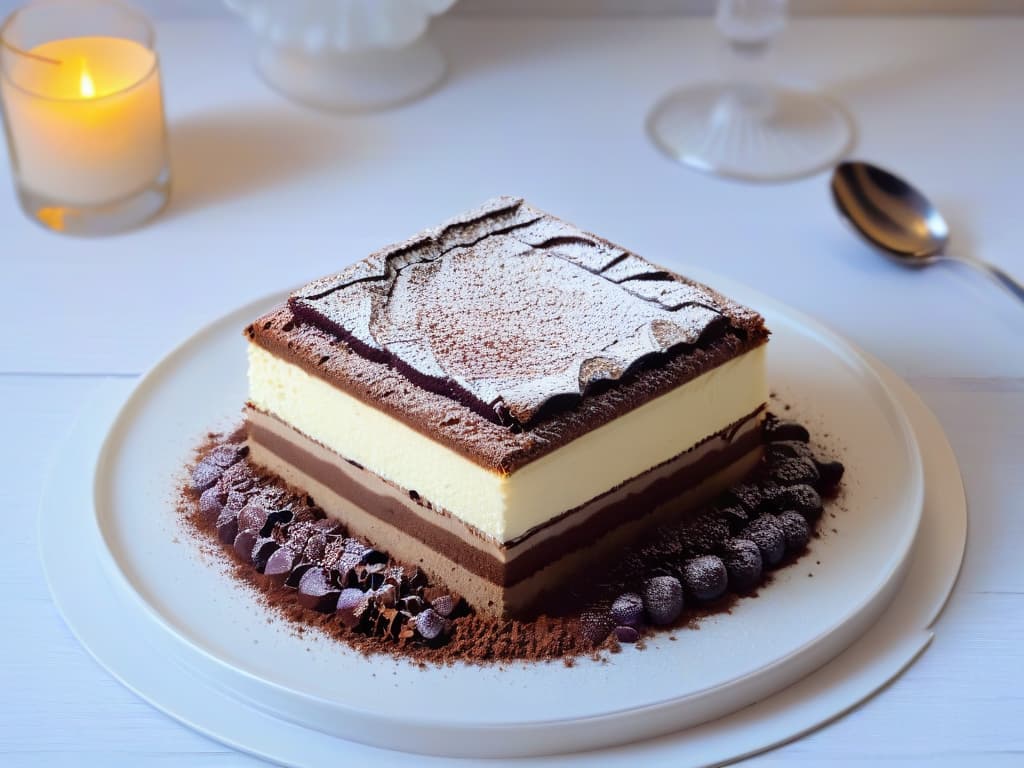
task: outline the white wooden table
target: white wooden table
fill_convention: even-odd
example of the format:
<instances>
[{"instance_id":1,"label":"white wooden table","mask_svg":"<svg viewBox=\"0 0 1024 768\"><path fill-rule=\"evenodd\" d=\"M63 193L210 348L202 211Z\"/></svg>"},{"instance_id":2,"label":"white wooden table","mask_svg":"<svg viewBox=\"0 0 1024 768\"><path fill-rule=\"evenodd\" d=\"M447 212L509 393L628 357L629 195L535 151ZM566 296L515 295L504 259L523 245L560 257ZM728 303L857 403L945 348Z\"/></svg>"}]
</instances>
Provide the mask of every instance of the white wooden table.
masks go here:
<instances>
[{"instance_id":1,"label":"white wooden table","mask_svg":"<svg viewBox=\"0 0 1024 768\"><path fill-rule=\"evenodd\" d=\"M4 331L0 336L0 398L9 405L0 448L0 503L9 522L0 560L3 620L0 636L0 765L248 765L254 762L188 730L143 703L103 672L75 642L49 600L36 555L35 510L49 455L101 379L136 376L194 328L242 302L328 271L494 194L517 194L669 265L699 264L753 285L825 321L907 377L941 418L961 461L970 505L970 531L965 569L929 651L897 682L840 722L756 760L754 764L1024 765L1024 309L980 277L948 268L909 274L880 261L851 237L833 215L824 176L778 187L740 185L693 174L656 155L641 129L646 110L667 88L714 75L723 55L707 20L562 21L449 19L437 28L453 64L450 82L426 102L365 119L328 117L294 107L269 92L247 65L247 40L241 29L223 22L167 22L159 28L174 159L175 197L168 212L133 234L87 242L47 234L22 217L7 183L0 184L0 277ZM948 212L957 246L1024 276L1024 18L917 20L803 20L793 23L772 62L790 81L823 87L847 103L861 132L856 154L899 169L922 185Z\"/></svg>"}]
</instances>

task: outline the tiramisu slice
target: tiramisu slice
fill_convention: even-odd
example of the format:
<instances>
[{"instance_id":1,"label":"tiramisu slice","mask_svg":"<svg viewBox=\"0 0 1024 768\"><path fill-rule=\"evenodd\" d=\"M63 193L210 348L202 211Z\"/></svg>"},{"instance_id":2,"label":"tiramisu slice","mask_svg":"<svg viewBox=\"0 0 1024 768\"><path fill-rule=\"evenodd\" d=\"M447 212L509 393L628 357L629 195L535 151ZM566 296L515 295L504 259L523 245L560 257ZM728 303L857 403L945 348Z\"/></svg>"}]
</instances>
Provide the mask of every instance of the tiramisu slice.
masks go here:
<instances>
[{"instance_id":1,"label":"tiramisu slice","mask_svg":"<svg viewBox=\"0 0 1024 768\"><path fill-rule=\"evenodd\" d=\"M545 597L598 574L602 560L657 524L685 514L744 477L762 456L760 420L767 400L764 352L768 334L760 315L612 244L512 198L498 198L437 228L375 253L337 274L311 283L247 328L250 364L247 415L251 459L310 495L330 514L395 557L414 562L464 595L477 610L518 617L543 605Z\"/></svg>"}]
</instances>

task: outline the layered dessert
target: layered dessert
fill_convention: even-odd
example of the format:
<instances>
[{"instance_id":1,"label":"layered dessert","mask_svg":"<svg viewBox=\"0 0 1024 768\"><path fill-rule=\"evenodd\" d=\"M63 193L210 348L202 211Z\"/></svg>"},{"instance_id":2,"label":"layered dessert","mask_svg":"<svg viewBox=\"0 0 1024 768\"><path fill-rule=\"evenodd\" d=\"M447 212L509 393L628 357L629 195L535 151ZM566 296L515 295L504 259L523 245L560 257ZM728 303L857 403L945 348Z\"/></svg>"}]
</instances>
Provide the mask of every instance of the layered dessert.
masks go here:
<instances>
[{"instance_id":1,"label":"layered dessert","mask_svg":"<svg viewBox=\"0 0 1024 768\"><path fill-rule=\"evenodd\" d=\"M614 244L512 198L500 198L305 286L245 330L249 341L248 462L307 495L349 531L407 563L414 563L486 614L524 617L544 608L583 572L594 580L608 558L659 526L680 521L749 474L763 457L762 422L768 395L765 373L766 330L762 317L708 288L657 266Z\"/></svg>"}]
</instances>

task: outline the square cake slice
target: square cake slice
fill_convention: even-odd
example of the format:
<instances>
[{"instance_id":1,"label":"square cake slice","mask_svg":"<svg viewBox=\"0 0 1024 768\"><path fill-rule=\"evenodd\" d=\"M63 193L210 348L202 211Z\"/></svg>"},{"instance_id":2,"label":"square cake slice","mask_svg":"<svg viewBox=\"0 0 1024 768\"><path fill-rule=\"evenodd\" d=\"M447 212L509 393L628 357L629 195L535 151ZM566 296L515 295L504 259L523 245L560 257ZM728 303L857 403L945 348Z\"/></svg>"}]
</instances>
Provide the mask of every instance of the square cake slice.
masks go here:
<instances>
[{"instance_id":1,"label":"square cake slice","mask_svg":"<svg viewBox=\"0 0 1024 768\"><path fill-rule=\"evenodd\" d=\"M313 497L324 510L398 559L416 563L461 594L478 610L506 616L523 616L550 605L552 596L575 593L629 542L699 507L750 472L763 452L760 425L766 404L765 347L769 334L758 313L514 198L499 198L433 229L379 251L336 274L310 283L249 327L249 398L246 413L251 459Z\"/></svg>"}]
</instances>

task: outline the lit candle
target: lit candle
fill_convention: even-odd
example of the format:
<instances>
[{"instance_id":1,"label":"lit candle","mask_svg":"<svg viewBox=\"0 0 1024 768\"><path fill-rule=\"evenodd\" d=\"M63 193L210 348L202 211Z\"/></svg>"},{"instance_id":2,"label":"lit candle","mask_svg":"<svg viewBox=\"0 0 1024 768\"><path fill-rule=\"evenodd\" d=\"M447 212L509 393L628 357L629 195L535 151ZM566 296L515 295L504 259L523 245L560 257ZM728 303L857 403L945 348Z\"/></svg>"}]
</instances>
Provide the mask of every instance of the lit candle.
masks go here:
<instances>
[{"instance_id":1,"label":"lit candle","mask_svg":"<svg viewBox=\"0 0 1024 768\"><path fill-rule=\"evenodd\" d=\"M137 38L89 34L51 39L23 46L5 37L0 88L12 162L21 201L33 216L54 229L89 233L111 231L130 226L158 211L166 200L168 184L166 143L158 61L146 35ZM54 2L30 6L15 14L3 30L24 25L29 12L54 10ZM86 7L98 6L131 15L132 21L140 22L135 13L109 3L86 2ZM68 30L67 22L56 25L58 31Z\"/></svg>"}]
</instances>

